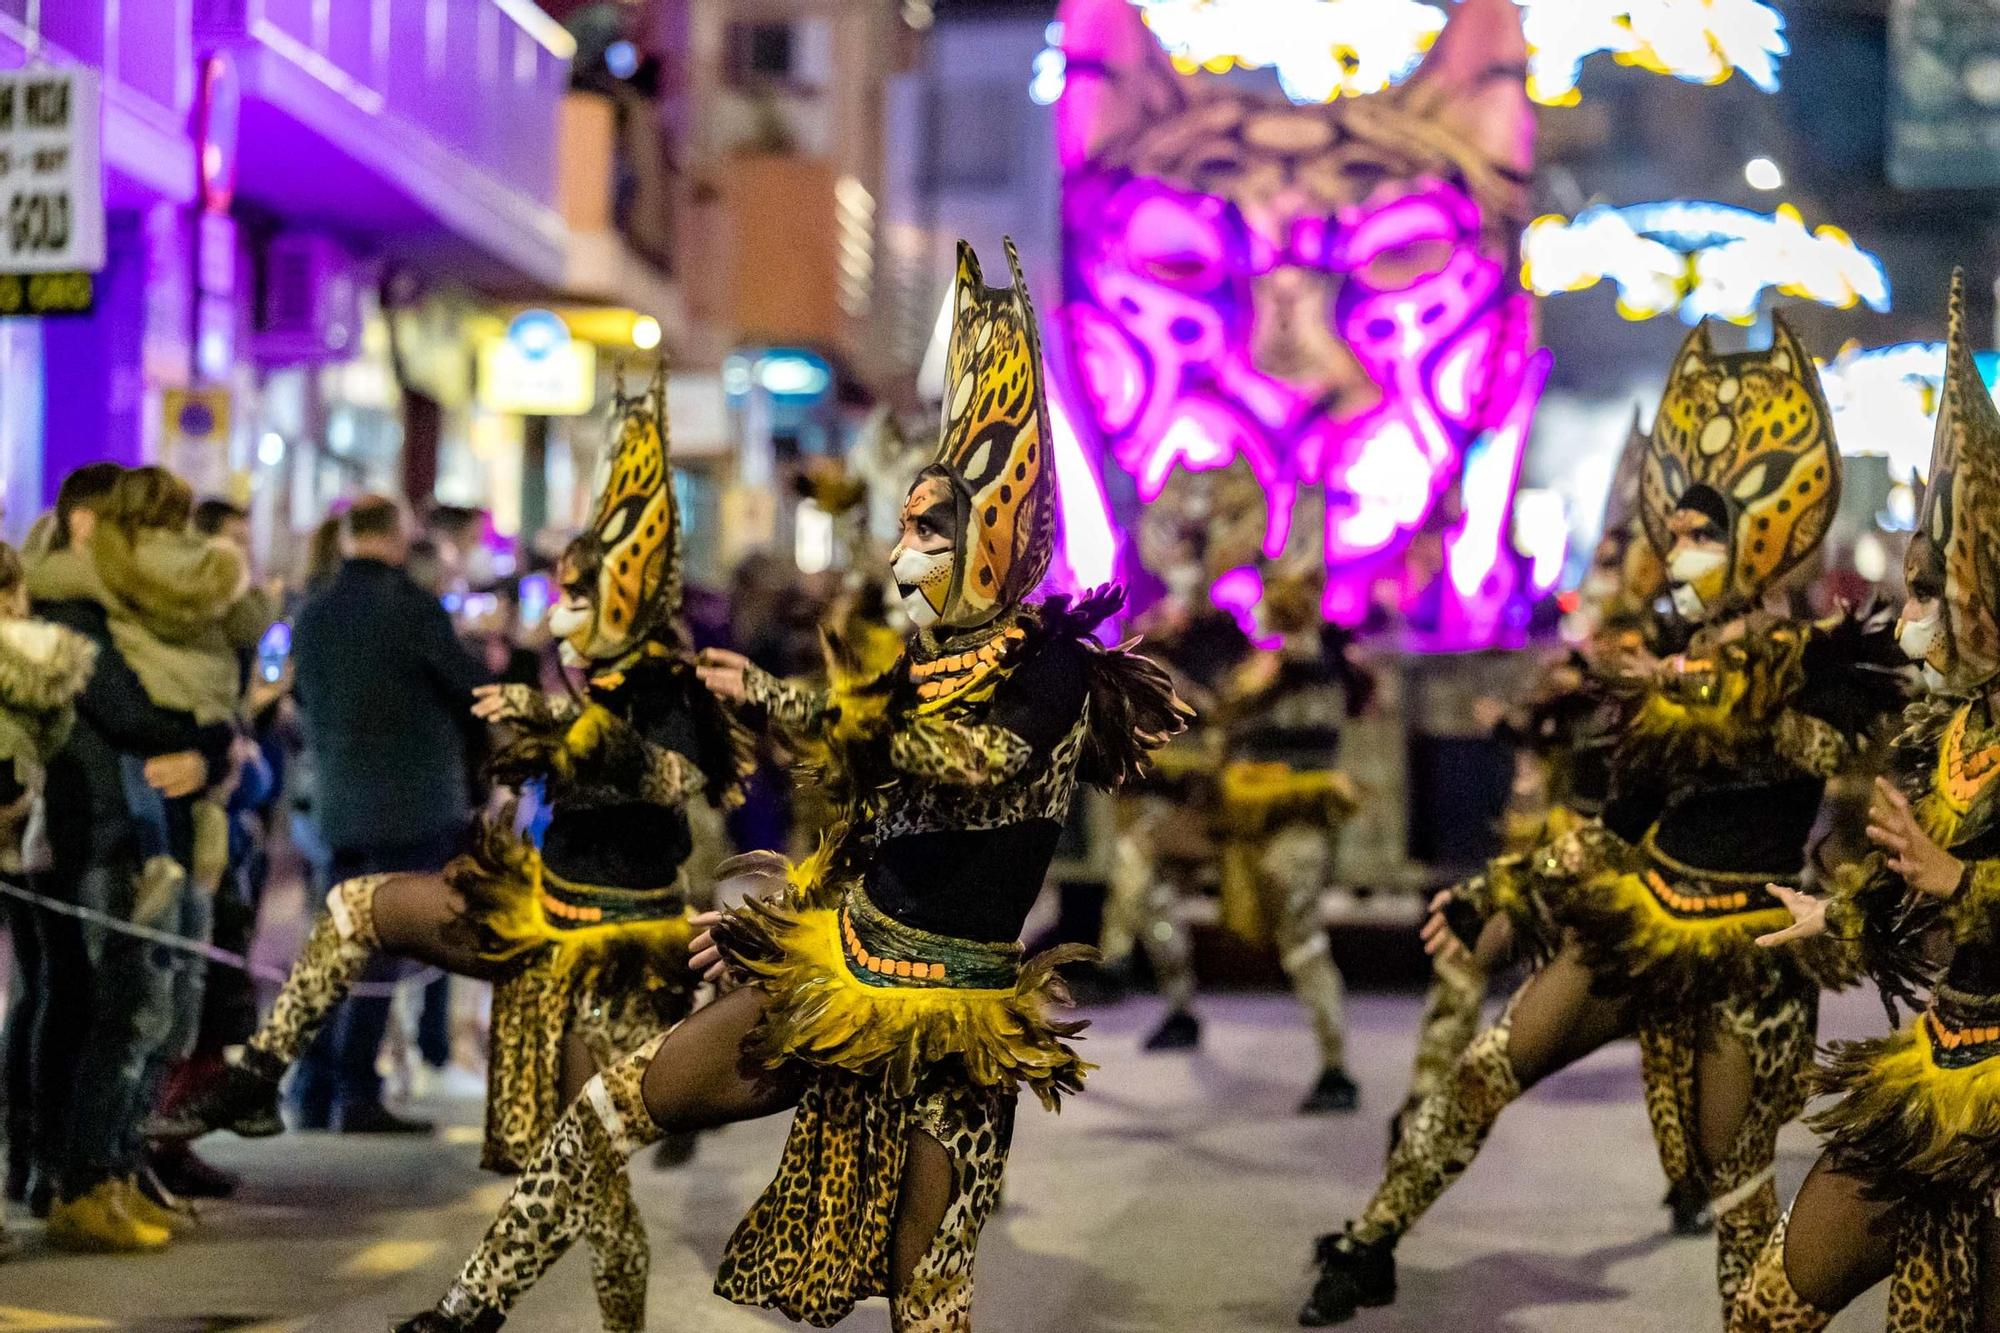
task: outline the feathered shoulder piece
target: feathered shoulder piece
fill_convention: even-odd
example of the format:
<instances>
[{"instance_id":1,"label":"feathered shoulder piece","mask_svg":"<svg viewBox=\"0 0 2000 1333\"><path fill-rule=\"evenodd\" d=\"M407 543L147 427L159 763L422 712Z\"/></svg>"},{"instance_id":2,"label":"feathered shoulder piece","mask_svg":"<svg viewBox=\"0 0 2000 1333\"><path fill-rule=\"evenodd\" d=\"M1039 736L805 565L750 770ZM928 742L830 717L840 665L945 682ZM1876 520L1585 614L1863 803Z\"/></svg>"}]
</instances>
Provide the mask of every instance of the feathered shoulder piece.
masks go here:
<instances>
[{"instance_id":1,"label":"feathered shoulder piece","mask_svg":"<svg viewBox=\"0 0 2000 1333\"><path fill-rule=\"evenodd\" d=\"M1694 636L1685 651L1666 660L1634 714L1621 747L1628 761L1657 763L1680 769L1739 768L1776 758L1824 776L1844 765L1885 719L1893 716L1907 695L1908 677L1887 616L1872 607L1860 612L1845 610L1821 622L1761 614L1747 617L1733 633L1704 631Z\"/></svg>"},{"instance_id":2,"label":"feathered shoulder piece","mask_svg":"<svg viewBox=\"0 0 2000 1333\"><path fill-rule=\"evenodd\" d=\"M1082 650L1087 672L1088 723L1079 772L1085 781L1104 788L1116 787L1145 773L1153 753L1185 729L1196 713L1177 694L1167 670L1135 650L1137 638L1106 648L1095 639L1095 630L1125 606L1125 590L1109 583L1088 591L1073 600L1065 595L1052 596L1037 606L1027 642L1068 641Z\"/></svg>"},{"instance_id":3,"label":"feathered shoulder piece","mask_svg":"<svg viewBox=\"0 0 2000 1333\"><path fill-rule=\"evenodd\" d=\"M1794 707L1817 718L1856 745L1879 733L1885 723L1902 715L1913 685L1910 664L1896 641L1894 613L1877 600L1859 609L1844 607L1828 618L1814 623L1805 644L1803 686Z\"/></svg>"}]
</instances>

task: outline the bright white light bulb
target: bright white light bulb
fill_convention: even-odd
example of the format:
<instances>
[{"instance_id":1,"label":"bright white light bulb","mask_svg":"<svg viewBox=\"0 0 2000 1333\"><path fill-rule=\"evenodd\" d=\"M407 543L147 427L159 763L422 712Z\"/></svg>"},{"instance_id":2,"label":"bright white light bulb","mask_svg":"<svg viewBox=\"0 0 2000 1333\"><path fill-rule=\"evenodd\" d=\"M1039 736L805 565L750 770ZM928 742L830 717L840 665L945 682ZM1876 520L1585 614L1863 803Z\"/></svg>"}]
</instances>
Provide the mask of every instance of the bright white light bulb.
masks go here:
<instances>
[{"instance_id":1,"label":"bright white light bulb","mask_svg":"<svg viewBox=\"0 0 2000 1333\"><path fill-rule=\"evenodd\" d=\"M285 452L285 442L282 436L276 432L266 432L260 437L257 449L258 462L266 466L275 466L282 462Z\"/></svg>"},{"instance_id":2,"label":"bright white light bulb","mask_svg":"<svg viewBox=\"0 0 2000 1333\"><path fill-rule=\"evenodd\" d=\"M1748 184L1761 191L1774 191L1782 188L1784 182L1782 172L1771 158L1759 156L1748 161L1744 167L1744 175Z\"/></svg>"},{"instance_id":3,"label":"bright white light bulb","mask_svg":"<svg viewBox=\"0 0 2000 1333\"><path fill-rule=\"evenodd\" d=\"M631 328L630 337L634 346L640 350L651 350L659 346L663 335L662 328L658 320L650 316L641 315L635 318Z\"/></svg>"}]
</instances>

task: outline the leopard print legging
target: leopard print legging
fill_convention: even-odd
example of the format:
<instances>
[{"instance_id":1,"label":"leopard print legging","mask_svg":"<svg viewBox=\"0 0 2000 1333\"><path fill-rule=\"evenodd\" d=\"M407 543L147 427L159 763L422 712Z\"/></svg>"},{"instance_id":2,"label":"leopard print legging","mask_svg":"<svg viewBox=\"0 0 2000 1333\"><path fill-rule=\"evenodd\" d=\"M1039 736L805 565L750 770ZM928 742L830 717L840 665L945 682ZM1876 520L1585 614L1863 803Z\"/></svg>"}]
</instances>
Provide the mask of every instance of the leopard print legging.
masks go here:
<instances>
[{"instance_id":1,"label":"leopard print legging","mask_svg":"<svg viewBox=\"0 0 2000 1333\"><path fill-rule=\"evenodd\" d=\"M664 1033L591 1080L524 1171L501 1212L436 1309L438 1313L467 1322L486 1314L507 1312L580 1237L588 1239L596 1253L600 1307L608 1331L620 1333L643 1328L644 1229L636 1226L624 1161L660 1134L641 1093L645 1071L664 1039ZM942 1145L952 1167L951 1195L942 1221L907 1282L891 1296L891 1325L896 1333L970 1333L974 1261L979 1233L997 1205L1012 1131L1014 1099L947 1089L927 1094L912 1109L912 1122ZM638 1303L617 1304L612 1297L637 1273ZM639 1249L620 1248L636 1230Z\"/></svg>"},{"instance_id":2,"label":"leopard print legging","mask_svg":"<svg viewBox=\"0 0 2000 1333\"><path fill-rule=\"evenodd\" d=\"M1980 1319L1980 1263L1977 1251L1983 1227L1993 1213L1974 1199L1938 1197L1904 1210L1893 1221L1894 1249L1884 1333L1975 1333ZM1729 1314L1728 1333L1821 1333L1838 1312L1820 1307L1796 1291L1786 1264L1786 1250L1791 1218L1781 1218L1760 1253ZM1866 1274L1855 1285L1867 1284Z\"/></svg>"},{"instance_id":3,"label":"leopard print legging","mask_svg":"<svg viewBox=\"0 0 2000 1333\"><path fill-rule=\"evenodd\" d=\"M1717 1242L1717 1284L1725 1316L1779 1219L1774 1173L1777 1132L1804 1107L1804 1078L1813 1056L1817 993L1773 970L1761 995L1728 998L1700 1011L1642 1017L1639 1030L1646 1104L1668 1178L1682 1183L1698 1173L1713 1200ZM1698 1089L1698 1066L1725 1041L1735 1044L1747 1061L1747 1087ZM1702 1095L1737 1099L1743 1104L1723 1143L1701 1150Z\"/></svg>"},{"instance_id":4,"label":"leopard print legging","mask_svg":"<svg viewBox=\"0 0 2000 1333\"><path fill-rule=\"evenodd\" d=\"M631 1195L626 1159L655 1136L640 1090L645 1069L664 1037L662 1033L593 1078L559 1119L538 1152L521 1173L504 1207L438 1307L439 1313L466 1320L487 1311L505 1313L580 1236L591 1242L601 1318L608 1333L639 1333L644 1328L646 1279L649 1257L644 1228Z\"/></svg>"},{"instance_id":5,"label":"leopard print legging","mask_svg":"<svg viewBox=\"0 0 2000 1333\"><path fill-rule=\"evenodd\" d=\"M1391 1155L1384 1180L1352 1229L1353 1238L1365 1244L1400 1237L1470 1165L1502 1110L1520 1095L1522 1089L1509 1054L1514 1007L1510 1005L1499 1021L1476 1036L1460 1056L1449 1083L1419 1104L1405 1123L1401 1138Z\"/></svg>"},{"instance_id":6,"label":"leopard print legging","mask_svg":"<svg viewBox=\"0 0 2000 1333\"><path fill-rule=\"evenodd\" d=\"M374 918L374 898L379 887L394 876L379 873L350 879L336 885L327 897L329 912L317 920L303 949L287 977L268 1017L248 1041L248 1046L287 1068L299 1058L327 1018L346 996L380 946Z\"/></svg>"}]
</instances>

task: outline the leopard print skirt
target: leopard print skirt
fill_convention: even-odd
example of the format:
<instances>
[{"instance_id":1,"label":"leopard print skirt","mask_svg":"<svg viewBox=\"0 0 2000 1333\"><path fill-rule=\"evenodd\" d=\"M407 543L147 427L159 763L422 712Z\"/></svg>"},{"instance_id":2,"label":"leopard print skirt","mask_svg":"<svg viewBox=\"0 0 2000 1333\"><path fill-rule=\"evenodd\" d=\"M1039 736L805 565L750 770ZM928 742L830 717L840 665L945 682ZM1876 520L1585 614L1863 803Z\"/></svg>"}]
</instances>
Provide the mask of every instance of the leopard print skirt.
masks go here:
<instances>
[{"instance_id":1,"label":"leopard print skirt","mask_svg":"<svg viewBox=\"0 0 2000 1333\"><path fill-rule=\"evenodd\" d=\"M535 1154L563 1109L562 1059L567 1036L579 1037L599 1070L688 1015L695 986L685 963L691 932L684 907L684 883L656 892L602 889L563 880L545 867L535 848L503 827L488 825L472 851L454 861L445 874L464 899L483 953L506 968L495 982L490 1022L488 1096L482 1167L514 1174Z\"/></svg>"},{"instance_id":2,"label":"leopard print skirt","mask_svg":"<svg viewBox=\"0 0 2000 1333\"><path fill-rule=\"evenodd\" d=\"M1019 1091L1024 1084L1052 1108L1064 1093L1079 1090L1088 1067L1067 1042L1084 1025L1054 1020L1047 1011L1069 1002L1055 965L1093 951L1060 949L1023 963L1019 948L955 939L909 928L879 912L858 883L847 886L836 908L757 899L731 914L717 933L718 944L772 999L745 1049L768 1064L811 1069L776 1176L729 1240L714 1289L732 1302L769 1307L815 1327L838 1323L862 1298L891 1294L899 1327L915 1333L969 1328L973 1257L979 1230L997 1202ZM891 1293L890 1254L905 1158L913 1133L930 1134L951 1158L956 1186L944 1224L905 1292Z\"/></svg>"}]
</instances>

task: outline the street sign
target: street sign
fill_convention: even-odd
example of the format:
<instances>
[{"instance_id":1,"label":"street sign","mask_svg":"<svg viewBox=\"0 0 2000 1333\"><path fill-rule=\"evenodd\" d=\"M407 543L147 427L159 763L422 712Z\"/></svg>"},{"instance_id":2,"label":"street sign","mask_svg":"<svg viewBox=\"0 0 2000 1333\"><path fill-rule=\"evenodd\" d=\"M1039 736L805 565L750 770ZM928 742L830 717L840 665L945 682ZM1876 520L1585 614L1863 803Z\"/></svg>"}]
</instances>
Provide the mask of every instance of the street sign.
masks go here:
<instances>
[{"instance_id":1,"label":"street sign","mask_svg":"<svg viewBox=\"0 0 2000 1333\"><path fill-rule=\"evenodd\" d=\"M1902 189L1989 189L2000 185L2000 9L1986 0L1894 0L1890 15L1891 99L1889 121L1888 176Z\"/></svg>"},{"instance_id":2,"label":"street sign","mask_svg":"<svg viewBox=\"0 0 2000 1333\"><path fill-rule=\"evenodd\" d=\"M48 67L0 73L0 273L96 272L105 264L105 218L101 183L99 78L95 69Z\"/></svg>"}]
</instances>

